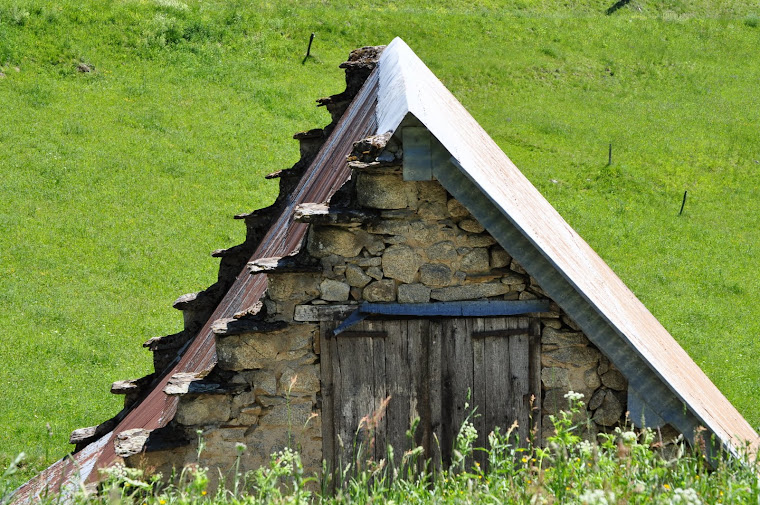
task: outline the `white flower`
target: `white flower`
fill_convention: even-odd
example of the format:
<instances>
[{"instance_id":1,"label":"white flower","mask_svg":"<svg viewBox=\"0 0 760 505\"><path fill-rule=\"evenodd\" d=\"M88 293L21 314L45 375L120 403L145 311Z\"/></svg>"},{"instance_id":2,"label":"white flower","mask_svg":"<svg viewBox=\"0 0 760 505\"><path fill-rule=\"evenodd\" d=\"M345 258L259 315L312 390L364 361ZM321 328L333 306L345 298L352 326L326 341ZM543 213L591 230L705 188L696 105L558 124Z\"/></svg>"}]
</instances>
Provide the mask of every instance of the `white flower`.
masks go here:
<instances>
[{"instance_id":1,"label":"white flower","mask_svg":"<svg viewBox=\"0 0 760 505\"><path fill-rule=\"evenodd\" d=\"M620 436L622 440L625 445L633 445L636 441L638 437L637 434L631 431L621 432Z\"/></svg>"},{"instance_id":2,"label":"white flower","mask_svg":"<svg viewBox=\"0 0 760 505\"><path fill-rule=\"evenodd\" d=\"M669 504L674 505L702 505L702 502L697 493L694 489L690 488L685 489L681 488L676 488L673 492L672 496L670 497Z\"/></svg>"},{"instance_id":3,"label":"white flower","mask_svg":"<svg viewBox=\"0 0 760 505\"><path fill-rule=\"evenodd\" d=\"M584 505L608 505L611 503L615 503L615 495L611 492L599 489L594 490L586 490L579 498L579 502Z\"/></svg>"},{"instance_id":4,"label":"white flower","mask_svg":"<svg viewBox=\"0 0 760 505\"><path fill-rule=\"evenodd\" d=\"M571 401L578 401L582 400L585 396L581 393L578 393L571 390L563 396L565 398Z\"/></svg>"}]
</instances>

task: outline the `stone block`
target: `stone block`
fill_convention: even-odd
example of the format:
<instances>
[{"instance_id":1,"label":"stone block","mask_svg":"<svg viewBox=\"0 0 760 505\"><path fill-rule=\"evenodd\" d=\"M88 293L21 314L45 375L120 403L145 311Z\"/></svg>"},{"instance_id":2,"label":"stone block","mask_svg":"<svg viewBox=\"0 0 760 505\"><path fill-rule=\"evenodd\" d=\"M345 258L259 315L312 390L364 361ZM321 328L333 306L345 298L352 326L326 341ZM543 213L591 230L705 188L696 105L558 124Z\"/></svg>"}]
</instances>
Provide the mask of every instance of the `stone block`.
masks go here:
<instances>
[{"instance_id":1,"label":"stone block","mask_svg":"<svg viewBox=\"0 0 760 505\"><path fill-rule=\"evenodd\" d=\"M566 368L554 367L546 367L541 369L541 378L544 388L549 389L553 389L558 388L566 390L566 391L570 389L568 374L568 370Z\"/></svg>"},{"instance_id":2,"label":"stone block","mask_svg":"<svg viewBox=\"0 0 760 505\"><path fill-rule=\"evenodd\" d=\"M386 279L384 280L373 281L364 288L362 295L364 299L370 302L390 302L396 300L396 286L393 280Z\"/></svg>"},{"instance_id":3,"label":"stone block","mask_svg":"<svg viewBox=\"0 0 760 505\"><path fill-rule=\"evenodd\" d=\"M367 275L372 278L376 280L381 280L383 277L383 273L381 269L377 266L372 266L367 269ZM379 260L382 258L376 258Z\"/></svg>"},{"instance_id":4,"label":"stone block","mask_svg":"<svg viewBox=\"0 0 760 505\"><path fill-rule=\"evenodd\" d=\"M446 190L436 181L420 181L416 183L417 185L417 197L420 201L441 203L447 205L448 196Z\"/></svg>"},{"instance_id":5,"label":"stone block","mask_svg":"<svg viewBox=\"0 0 760 505\"><path fill-rule=\"evenodd\" d=\"M536 295L527 291L521 291L518 297L519 300L533 300L538 298Z\"/></svg>"},{"instance_id":6,"label":"stone block","mask_svg":"<svg viewBox=\"0 0 760 505\"><path fill-rule=\"evenodd\" d=\"M509 291L508 286L500 283L483 283L471 285L447 287L435 289L431 290L431 298L435 300L444 301L469 300L478 299L502 295Z\"/></svg>"},{"instance_id":7,"label":"stone block","mask_svg":"<svg viewBox=\"0 0 760 505\"><path fill-rule=\"evenodd\" d=\"M277 274L269 274L267 277L268 282L267 295L271 300L278 301L296 301L301 302L308 301L319 296L319 275L315 274L293 273L281 273Z\"/></svg>"},{"instance_id":8,"label":"stone block","mask_svg":"<svg viewBox=\"0 0 760 505\"><path fill-rule=\"evenodd\" d=\"M180 398L174 420L178 423L187 426L192 426L225 422L230 419L231 409L231 397L224 395L206 394L208 395L188 396L184 396Z\"/></svg>"},{"instance_id":9,"label":"stone block","mask_svg":"<svg viewBox=\"0 0 760 505\"><path fill-rule=\"evenodd\" d=\"M311 401L299 403L295 403L291 401L274 406L268 411L262 414L259 418L259 426L282 426L284 427L291 426L295 429L303 427L311 417L312 411L312 405Z\"/></svg>"},{"instance_id":10,"label":"stone block","mask_svg":"<svg viewBox=\"0 0 760 505\"><path fill-rule=\"evenodd\" d=\"M542 350L542 365L550 367L554 366L566 367L570 366L583 367L594 365L595 367L598 362L600 357L600 353L597 349L590 347L585 347L576 346L572 347L566 347L550 350Z\"/></svg>"},{"instance_id":11,"label":"stone block","mask_svg":"<svg viewBox=\"0 0 760 505\"><path fill-rule=\"evenodd\" d=\"M347 257L353 257L358 256L364 246L368 241L366 237L361 234L343 228L333 227L322 227L312 226L308 236L307 245L308 252L314 257L321 258L334 254L338 256Z\"/></svg>"},{"instance_id":12,"label":"stone block","mask_svg":"<svg viewBox=\"0 0 760 505\"><path fill-rule=\"evenodd\" d=\"M448 265L437 263L428 263L421 266L419 270L420 272L420 281L424 284L433 287L443 287L451 284L453 273L451 269Z\"/></svg>"},{"instance_id":13,"label":"stone block","mask_svg":"<svg viewBox=\"0 0 760 505\"><path fill-rule=\"evenodd\" d=\"M489 247L497 243L490 235L483 233L485 234L461 234L456 237L456 242L459 246L475 248L478 247Z\"/></svg>"},{"instance_id":14,"label":"stone block","mask_svg":"<svg viewBox=\"0 0 760 505\"><path fill-rule=\"evenodd\" d=\"M476 219L467 219L462 219L458 224L459 227L466 232L478 234L486 230Z\"/></svg>"},{"instance_id":15,"label":"stone block","mask_svg":"<svg viewBox=\"0 0 760 505\"><path fill-rule=\"evenodd\" d=\"M448 215L446 204L437 202L421 202L416 214L423 219L432 220L445 219Z\"/></svg>"},{"instance_id":16,"label":"stone block","mask_svg":"<svg viewBox=\"0 0 760 505\"><path fill-rule=\"evenodd\" d=\"M242 408L250 406L254 404L256 399L256 395L254 391L247 391L237 394L232 397L231 407L232 411L237 411Z\"/></svg>"},{"instance_id":17,"label":"stone block","mask_svg":"<svg viewBox=\"0 0 760 505\"><path fill-rule=\"evenodd\" d=\"M618 397L614 392L607 390L599 407L594 412L593 421L600 425L609 427L613 426L619 422L624 412L624 408Z\"/></svg>"},{"instance_id":18,"label":"stone block","mask_svg":"<svg viewBox=\"0 0 760 505\"><path fill-rule=\"evenodd\" d=\"M513 259L510 264L510 270L519 274L527 274L527 272Z\"/></svg>"},{"instance_id":19,"label":"stone block","mask_svg":"<svg viewBox=\"0 0 760 505\"><path fill-rule=\"evenodd\" d=\"M627 388L627 382L622 373L616 370L610 369L605 373L601 375L601 381L604 386L617 391L625 391Z\"/></svg>"},{"instance_id":20,"label":"stone block","mask_svg":"<svg viewBox=\"0 0 760 505\"><path fill-rule=\"evenodd\" d=\"M274 372L269 370L257 370L253 371L243 372L254 393L257 395L275 395L277 383Z\"/></svg>"},{"instance_id":21,"label":"stone block","mask_svg":"<svg viewBox=\"0 0 760 505\"><path fill-rule=\"evenodd\" d=\"M449 214L452 218L457 219L467 218L470 217L470 213L457 199L452 198L447 201L447 206Z\"/></svg>"},{"instance_id":22,"label":"stone block","mask_svg":"<svg viewBox=\"0 0 760 505\"><path fill-rule=\"evenodd\" d=\"M411 247L404 245L396 245L388 248L383 252L382 261L382 265L384 276L389 278L396 279L405 283L411 283L415 282L419 268L422 263L422 259Z\"/></svg>"},{"instance_id":23,"label":"stone block","mask_svg":"<svg viewBox=\"0 0 760 505\"><path fill-rule=\"evenodd\" d=\"M382 261L381 257L369 257L365 258L360 258L356 260L355 264L363 268L372 267L378 267L381 265Z\"/></svg>"},{"instance_id":24,"label":"stone block","mask_svg":"<svg viewBox=\"0 0 760 505\"><path fill-rule=\"evenodd\" d=\"M417 284L401 284L398 288L398 301L401 303L426 303L430 301L431 288L424 285L416 283Z\"/></svg>"},{"instance_id":25,"label":"stone block","mask_svg":"<svg viewBox=\"0 0 760 505\"><path fill-rule=\"evenodd\" d=\"M457 260L458 256L455 245L452 241L448 240L446 241L442 241L435 243L427 248L425 252L430 261L437 261L452 262Z\"/></svg>"},{"instance_id":26,"label":"stone block","mask_svg":"<svg viewBox=\"0 0 760 505\"><path fill-rule=\"evenodd\" d=\"M490 264L489 263L489 255L487 249L483 248L476 248L465 254L461 260L460 267L461 270L467 273L472 273L485 272L489 271Z\"/></svg>"},{"instance_id":27,"label":"stone block","mask_svg":"<svg viewBox=\"0 0 760 505\"><path fill-rule=\"evenodd\" d=\"M580 346L587 346L591 343L583 333L575 332L563 332L550 327L545 327L542 333L542 344L551 344L559 346L557 347Z\"/></svg>"},{"instance_id":28,"label":"stone block","mask_svg":"<svg viewBox=\"0 0 760 505\"><path fill-rule=\"evenodd\" d=\"M380 209L399 209L407 207L408 205L406 184L400 175L383 175L363 173L359 173L357 177L356 188L356 194L358 203L365 207Z\"/></svg>"},{"instance_id":29,"label":"stone block","mask_svg":"<svg viewBox=\"0 0 760 505\"><path fill-rule=\"evenodd\" d=\"M328 301L347 301L349 296L350 288L349 284L331 279L325 279L320 283L321 299Z\"/></svg>"},{"instance_id":30,"label":"stone block","mask_svg":"<svg viewBox=\"0 0 760 505\"><path fill-rule=\"evenodd\" d=\"M510 255L503 249L499 246L495 246L490 249L490 268L505 268L511 263L512 259Z\"/></svg>"},{"instance_id":31,"label":"stone block","mask_svg":"<svg viewBox=\"0 0 760 505\"><path fill-rule=\"evenodd\" d=\"M345 274L348 284L353 287L364 288L362 287L366 286L373 278L366 274L362 268L356 265L350 264L346 266Z\"/></svg>"},{"instance_id":32,"label":"stone block","mask_svg":"<svg viewBox=\"0 0 760 505\"><path fill-rule=\"evenodd\" d=\"M262 368L275 359L282 347L278 339L271 334L262 334L252 338L248 336L235 336L222 339L217 339L216 344L218 363L219 367L224 370L246 370Z\"/></svg>"},{"instance_id":33,"label":"stone block","mask_svg":"<svg viewBox=\"0 0 760 505\"><path fill-rule=\"evenodd\" d=\"M397 235L404 236L409 234L411 229L409 222L400 220L382 220L380 221L372 222L367 225L366 229L370 234L389 235Z\"/></svg>"},{"instance_id":34,"label":"stone block","mask_svg":"<svg viewBox=\"0 0 760 505\"><path fill-rule=\"evenodd\" d=\"M279 381L279 393L284 395L289 394L316 394L320 389L320 368L318 364L316 365L306 365L300 366L295 369L288 367L284 369Z\"/></svg>"},{"instance_id":35,"label":"stone block","mask_svg":"<svg viewBox=\"0 0 760 505\"><path fill-rule=\"evenodd\" d=\"M240 410L236 420L239 424L251 426L257 423L259 415L262 409L258 405L253 407L246 407Z\"/></svg>"},{"instance_id":36,"label":"stone block","mask_svg":"<svg viewBox=\"0 0 760 505\"><path fill-rule=\"evenodd\" d=\"M585 387L589 389L594 390L599 387L602 383L598 374L595 369L591 368L584 372L584 383Z\"/></svg>"}]
</instances>

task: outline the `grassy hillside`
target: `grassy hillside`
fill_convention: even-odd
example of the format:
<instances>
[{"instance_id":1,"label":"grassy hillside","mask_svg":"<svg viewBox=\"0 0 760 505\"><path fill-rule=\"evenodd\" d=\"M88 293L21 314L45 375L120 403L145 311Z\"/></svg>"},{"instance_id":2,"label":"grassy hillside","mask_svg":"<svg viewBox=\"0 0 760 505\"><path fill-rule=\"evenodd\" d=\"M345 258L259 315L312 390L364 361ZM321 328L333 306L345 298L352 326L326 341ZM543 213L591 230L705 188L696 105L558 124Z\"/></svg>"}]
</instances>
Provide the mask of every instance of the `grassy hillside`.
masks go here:
<instances>
[{"instance_id":1,"label":"grassy hillside","mask_svg":"<svg viewBox=\"0 0 760 505\"><path fill-rule=\"evenodd\" d=\"M634 291L756 428L760 421L760 289L760 147L758 89L760 82L760 11L750 1L634 1L609 17L603 13L613 2L586 0L559 6L547 1L484 2L273 2L149 0L96 1L0 0L0 105L4 114L0 137L0 397L0 465L22 450L30 454L28 473L65 453L70 430L102 421L118 411L120 399L107 393L111 381L139 376L150 370L150 355L139 345L148 338L180 330L181 316L169 306L178 295L206 287L215 280L216 264L209 251L241 242L244 228L230 216L266 205L274 196L274 184L262 180L265 173L290 166L298 156L292 133L329 122L312 100L342 90L342 72L336 68L351 48L403 37L469 110L529 178ZM310 32L316 32L312 58L301 64ZM683 215L678 215L684 190L690 192ZM608 144L613 143L613 165L607 166Z\"/></svg>"}]
</instances>

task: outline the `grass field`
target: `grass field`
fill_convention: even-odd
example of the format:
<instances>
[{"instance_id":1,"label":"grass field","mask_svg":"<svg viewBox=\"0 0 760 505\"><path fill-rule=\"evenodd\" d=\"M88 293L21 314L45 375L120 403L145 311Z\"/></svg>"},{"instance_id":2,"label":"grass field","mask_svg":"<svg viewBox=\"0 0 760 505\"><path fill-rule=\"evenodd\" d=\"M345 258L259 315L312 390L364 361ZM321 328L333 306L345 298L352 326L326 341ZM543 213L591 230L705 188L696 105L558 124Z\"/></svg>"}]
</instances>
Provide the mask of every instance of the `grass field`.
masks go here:
<instances>
[{"instance_id":1,"label":"grass field","mask_svg":"<svg viewBox=\"0 0 760 505\"><path fill-rule=\"evenodd\" d=\"M342 73L336 67L355 46L386 43L400 35L444 82L547 198L616 271L755 427L760 426L760 303L760 143L760 10L751 1L634 1L609 17L603 13L613 2L586 0L559 5L548 1L482 2L274 2L147 0L96 1L0 0L0 105L4 114L0 141L0 466L22 450L30 454L24 477L65 453L70 430L102 421L118 411L120 400L107 393L111 382L150 372L150 355L140 344L148 338L180 330L182 316L169 305L178 296L213 283L217 264L208 252L241 242L244 229L231 215L264 206L274 198L275 186L262 175L291 165L298 157L293 132L327 124L327 114L314 107L314 99L343 90ZM311 58L301 64L310 32L317 33ZM689 196L682 216L678 212L686 189ZM608 144L612 143L613 163L607 166Z\"/></svg>"}]
</instances>

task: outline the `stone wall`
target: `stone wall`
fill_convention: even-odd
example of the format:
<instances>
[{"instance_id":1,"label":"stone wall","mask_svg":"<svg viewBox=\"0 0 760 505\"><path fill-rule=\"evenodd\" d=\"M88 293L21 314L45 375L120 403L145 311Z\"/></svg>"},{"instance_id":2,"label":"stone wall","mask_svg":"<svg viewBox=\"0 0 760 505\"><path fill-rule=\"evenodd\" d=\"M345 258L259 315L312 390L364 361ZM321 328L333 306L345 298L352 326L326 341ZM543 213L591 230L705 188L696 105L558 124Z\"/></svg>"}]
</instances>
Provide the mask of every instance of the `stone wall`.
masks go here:
<instances>
[{"instance_id":1,"label":"stone wall","mask_svg":"<svg viewBox=\"0 0 760 505\"><path fill-rule=\"evenodd\" d=\"M191 441L200 430L207 446L200 462L223 469L232 466L237 444L246 445L241 468L250 470L268 462L270 454L289 446L300 450L307 471L320 471L322 456L319 326L306 316L332 307L342 316L363 301L411 303L484 299L507 300L549 299L537 283L438 182L404 182L401 172L403 149L397 139L384 136L359 142L350 162L355 174L340 192L341 207L317 205L300 208L295 219L312 224L301 252L294 257L262 259L251 265L252 273L267 275L268 289L259 305L237 319L216 322L218 364L208 377L177 378L175 388L166 392L181 395L177 413L169 428ZM553 301L548 312L533 314L541 327L542 440L553 432L548 416L568 407L566 392L583 392L590 422L582 434L588 438L619 425L626 410L627 385L623 376L594 346ZM151 464L160 468L195 461L195 445L191 443L183 452L173 448L152 455Z\"/></svg>"}]
</instances>

